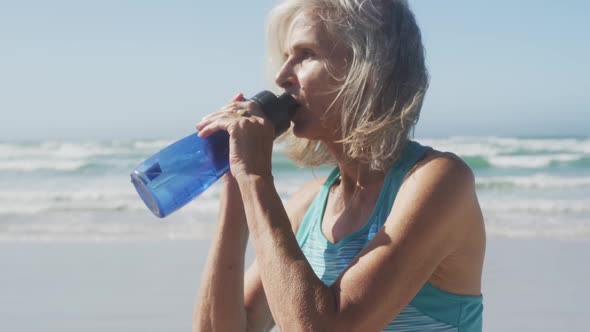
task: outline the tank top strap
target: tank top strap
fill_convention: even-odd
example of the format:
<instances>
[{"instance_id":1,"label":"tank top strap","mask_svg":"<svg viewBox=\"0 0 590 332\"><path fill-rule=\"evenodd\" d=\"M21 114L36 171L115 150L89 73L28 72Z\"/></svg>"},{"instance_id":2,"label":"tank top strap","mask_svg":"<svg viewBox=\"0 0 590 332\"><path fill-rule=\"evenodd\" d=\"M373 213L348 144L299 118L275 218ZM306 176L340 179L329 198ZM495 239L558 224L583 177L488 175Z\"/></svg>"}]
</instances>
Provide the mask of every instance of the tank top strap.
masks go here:
<instances>
[{"instance_id":1,"label":"tank top strap","mask_svg":"<svg viewBox=\"0 0 590 332\"><path fill-rule=\"evenodd\" d=\"M302 246L311 231L319 219L323 214L327 201L327 197L330 189L334 182L339 178L340 174L339 168L335 167L331 172L320 188L314 199L305 214L297 232L296 237L299 246Z\"/></svg>"},{"instance_id":2,"label":"tank top strap","mask_svg":"<svg viewBox=\"0 0 590 332\"><path fill-rule=\"evenodd\" d=\"M409 141L406 146L400 158L388 172L385 179L371 219L375 218L377 229L382 226L388 216L400 186L409 170L421 159L430 148L413 141ZM328 194L330 189L334 183L340 176L340 171L338 167L335 167L323 184L304 216L302 222L296 235L296 238L300 246L304 243L310 233L314 228L323 215L327 201ZM371 224L374 221L370 220Z\"/></svg>"},{"instance_id":3,"label":"tank top strap","mask_svg":"<svg viewBox=\"0 0 590 332\"><path fill-rule=\"evenodd\" d=\"M389 215L394 201L401 186L406 176L415 164L423 158L428 151L432 149L431 147L422 145L414 141L409 141L406 146L400 158L389 171L384 181L381 195L383 199L379 199L375 208L376 211L380 217L377 221L379 227L382 226Z\"/></svg>"}]
</instances>

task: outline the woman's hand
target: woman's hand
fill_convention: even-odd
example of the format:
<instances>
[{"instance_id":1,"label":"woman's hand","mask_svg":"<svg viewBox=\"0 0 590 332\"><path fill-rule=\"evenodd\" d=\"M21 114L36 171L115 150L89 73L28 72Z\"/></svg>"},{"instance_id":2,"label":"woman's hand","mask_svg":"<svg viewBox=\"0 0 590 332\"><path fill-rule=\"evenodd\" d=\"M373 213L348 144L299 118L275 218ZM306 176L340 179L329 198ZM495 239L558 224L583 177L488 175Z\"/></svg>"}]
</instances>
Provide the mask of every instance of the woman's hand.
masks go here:
<instances>
[{"instance_id":1,"label":"woman's hand","mask_svg":"<svg viewBox=\"0 0 590 332\"><path fill-rule=\"evenodd\" d=\"M264 177L272 177L271 166L272 149L274 137L274 128L271 122L265 118L258 105L252 101L241 101L244 96L240 93L227 105L223 107L218 111L203 118L201 122L196 125L199 137L207 137L220 130L226 130L230 137L229 151L230 171L235 178L248 175L256 175Z\"/></svg>"}]
</instances>

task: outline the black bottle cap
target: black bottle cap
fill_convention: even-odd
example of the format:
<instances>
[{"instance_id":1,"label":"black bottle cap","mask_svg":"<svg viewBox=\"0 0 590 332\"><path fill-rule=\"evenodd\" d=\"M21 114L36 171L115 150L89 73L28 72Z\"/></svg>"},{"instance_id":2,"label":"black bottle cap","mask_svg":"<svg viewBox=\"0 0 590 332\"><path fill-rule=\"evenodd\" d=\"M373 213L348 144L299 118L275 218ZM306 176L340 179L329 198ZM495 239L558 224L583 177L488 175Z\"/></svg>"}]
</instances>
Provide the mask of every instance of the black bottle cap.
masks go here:
<instances>
[{"instance_id":1,"label":"black bottle cap","mask_svg":"<svg viewBox=\"0 0 590 332\"><path fill-rule=\"evenodd\" d=\"M293 97L287 93L277 96L273 93L265 90L252 97L251 100L257 103L260 107L266 118L267 118L272 122L275 129L275 137L279 136L287 130L290 126L290 121L296 110L299 105Z\"/></svg>"}]
</instances>

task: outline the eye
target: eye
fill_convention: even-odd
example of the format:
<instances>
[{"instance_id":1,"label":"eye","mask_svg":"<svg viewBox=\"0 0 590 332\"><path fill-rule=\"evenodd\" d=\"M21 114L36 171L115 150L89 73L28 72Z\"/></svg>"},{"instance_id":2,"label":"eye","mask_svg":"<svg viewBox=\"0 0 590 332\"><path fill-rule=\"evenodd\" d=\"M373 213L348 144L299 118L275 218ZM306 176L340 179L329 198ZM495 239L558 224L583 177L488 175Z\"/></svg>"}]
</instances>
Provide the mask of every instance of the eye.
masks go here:
<instances>
[{"instance_id":1,"label":"eye","mask_svg":"<svg viewBox=\"0 0 590 332\"><path fill-rule=\"evenodd\" d=\"M300 54L300 57L303 59L307 59L312 57L316 55L315 54L312 50L308 49L303 49Z\"/></svg>"}]
</instances>

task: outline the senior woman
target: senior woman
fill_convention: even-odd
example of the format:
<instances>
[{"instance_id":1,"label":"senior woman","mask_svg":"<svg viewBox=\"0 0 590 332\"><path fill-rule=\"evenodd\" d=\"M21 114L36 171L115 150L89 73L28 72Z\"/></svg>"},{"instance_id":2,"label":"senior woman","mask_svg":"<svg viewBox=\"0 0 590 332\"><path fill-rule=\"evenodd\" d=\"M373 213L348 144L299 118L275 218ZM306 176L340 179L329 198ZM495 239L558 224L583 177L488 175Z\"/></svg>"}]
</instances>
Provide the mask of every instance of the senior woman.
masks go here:
<instances>
[{"instance_id":1,"label":"senior woman","mask_svg":"<svg viewBox=\"0 0 590 332\"><path fill-rule=\"evenodd\" d=\"M194 321L195 331L266 331L275 324L284 331L480 331L482 314L481 278L485 247L485 231L471 170L456 155L431 149L409 139L410 132L417 121L428 83L420 32L406 1L396 0L287 0L272 11L268 28L269 46L272 60L280 63L275 82L300 103L287 135L289 156L300 165L311 166L334 163L335 168L328 177L305 184L283 206L273 182L271 163L274 129L252 102L244 101L239 94L223 109L204 118L196 127L204 138L220 129L230 133L230 173L224 177L218 228L203 275ZM244 274L244 255L249 236L255 251L255 261Z\"/></svg>"}]
</instances>

